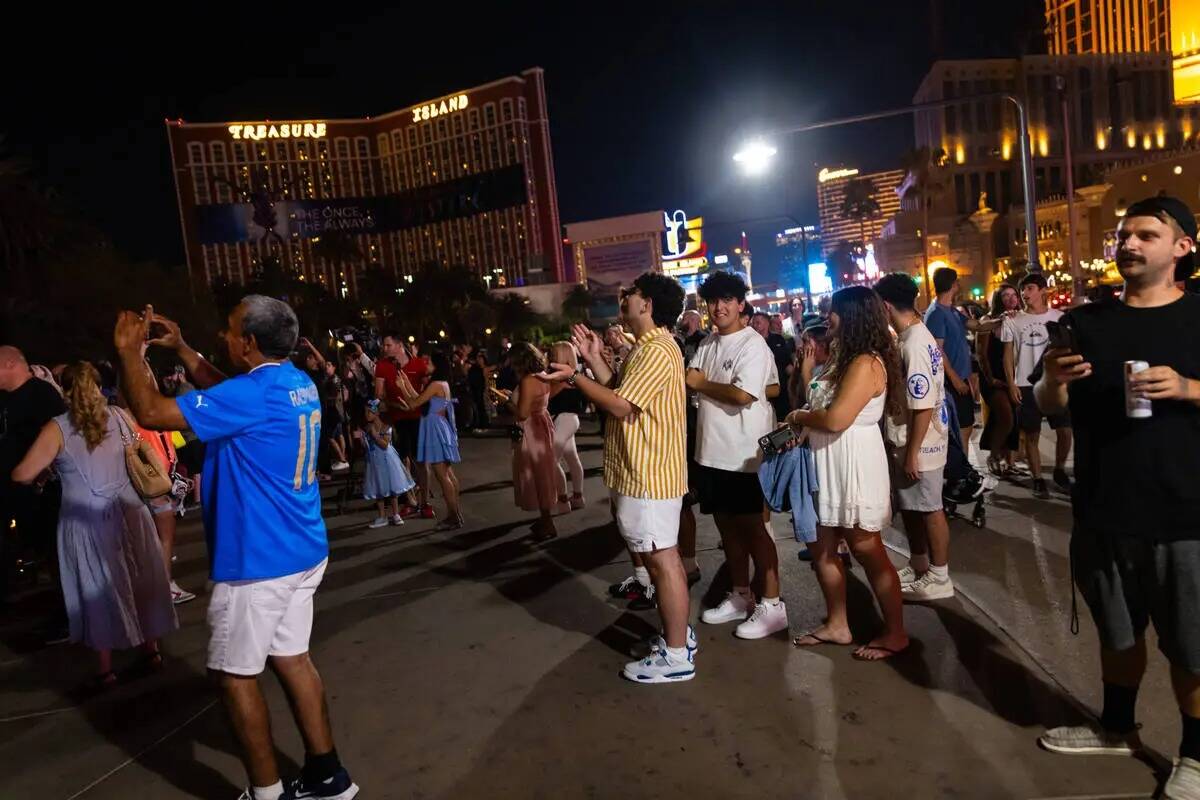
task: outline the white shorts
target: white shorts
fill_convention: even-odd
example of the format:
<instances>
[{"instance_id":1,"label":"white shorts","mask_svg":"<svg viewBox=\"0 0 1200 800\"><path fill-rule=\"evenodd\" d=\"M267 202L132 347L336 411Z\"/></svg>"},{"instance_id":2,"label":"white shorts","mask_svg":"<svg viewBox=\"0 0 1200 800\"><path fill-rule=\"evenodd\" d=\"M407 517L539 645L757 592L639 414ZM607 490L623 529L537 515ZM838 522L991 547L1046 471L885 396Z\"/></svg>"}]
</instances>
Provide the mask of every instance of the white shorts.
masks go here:
<instances>
[{"instance_id":1,"label":"white shorts","mask_svg":"<svg viewBox=\"0 0 1200 800\"><path fill-rule=\"evenodd\" d=\"M325 559L309 570L273 579L220 582L214 583L207 615L210 633L207 665L209 669L239 675L257 675L265 669L268 656L295 656L308 652L313 619L313 596L323 577L329 559Z\"/></svg>"},{"instance_id":2,"label":"white shorts","mask_svg":"<svg viewBox=\"0 0 1200 800\"><path fill-rule=\"evenodd\" d=\"M619 530L631 551L639 553L652 552L676 547L678 543L679 519L682 503L682 497L666 499L651 499L626 496L610 490L610 496Z\"/></svg>"}]
</instances>

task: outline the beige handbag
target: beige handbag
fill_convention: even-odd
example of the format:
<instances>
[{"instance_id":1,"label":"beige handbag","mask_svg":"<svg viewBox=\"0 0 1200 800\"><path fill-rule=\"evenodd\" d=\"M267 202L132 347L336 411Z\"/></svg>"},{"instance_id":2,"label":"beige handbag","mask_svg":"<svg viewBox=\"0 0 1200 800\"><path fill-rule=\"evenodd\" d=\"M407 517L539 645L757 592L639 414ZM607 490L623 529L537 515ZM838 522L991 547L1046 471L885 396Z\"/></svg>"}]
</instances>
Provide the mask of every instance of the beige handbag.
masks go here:
<instances>
[{"instance_id":1,"label":"beige handbag","mask_svg":"<svg viewBox=\"0 0 1200 800\"><path fill-rule=\"evenodd\" d=\"M140 496L147 500L163 496L171 491L172 481L160 456L151 444L143 440L124 411L117 407L111 405L110 410L117 415L118 422L122 423L122 441L125 452L126 469L131 483Z\"/></svg>"}]
</instances>

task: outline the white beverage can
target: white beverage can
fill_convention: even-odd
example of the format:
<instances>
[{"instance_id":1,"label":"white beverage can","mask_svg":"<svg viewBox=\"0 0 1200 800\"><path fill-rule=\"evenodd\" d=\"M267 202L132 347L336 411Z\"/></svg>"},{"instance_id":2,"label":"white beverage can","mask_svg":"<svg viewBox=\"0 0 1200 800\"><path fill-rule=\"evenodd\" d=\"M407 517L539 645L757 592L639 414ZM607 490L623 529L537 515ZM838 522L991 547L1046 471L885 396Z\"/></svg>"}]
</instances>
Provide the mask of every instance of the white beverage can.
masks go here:
<instances>
[{"instance_id":1,"label":"white beverage can","mask_svg":"<svg viewBox=\"0 0 1200 800\"><path fill-rule=\"evenodd\" d=\"M1149 364L1144 361L1133 360L1124 362L1124 383L1126 414L1128 418L1152 418L1152 401L1148 398L1135 395L1131 386L1131 380L1132 376L1149 368Z\"/></svg>"}]
</instances>

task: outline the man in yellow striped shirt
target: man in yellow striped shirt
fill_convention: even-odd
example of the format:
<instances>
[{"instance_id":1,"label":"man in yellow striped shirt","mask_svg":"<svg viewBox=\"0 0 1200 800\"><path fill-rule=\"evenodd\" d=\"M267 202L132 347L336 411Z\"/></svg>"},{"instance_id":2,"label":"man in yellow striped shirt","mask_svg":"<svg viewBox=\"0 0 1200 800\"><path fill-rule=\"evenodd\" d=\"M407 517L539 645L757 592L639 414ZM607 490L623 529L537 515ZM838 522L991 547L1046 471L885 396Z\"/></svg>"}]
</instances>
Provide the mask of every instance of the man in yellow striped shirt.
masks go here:
<instances>
[{"instance_id":1,"label":"man in yellow striped shirt","mask_svg":"<svg viewBox=\"0 0 1200 800\"><path fill-rule=\"evenodd\" d=\"M682 495L686 494L686 401L682 357L670 330L682 311L684 292L676 280L660 274L646 272L621 292L621 320L637 341L625 360L618 380L603 359L601 338L587 326L575 325L572 339L595 378L588 377L573 367L554 363L541 379L552 382L566 381L609 415L604 444L604 480L609 489L618 527L632 552L639 554L650 574L663 625L663 635L651 638L648 657L626 664L624 677L641 683L665 683L691 680L694 676L695 634L687 623L689 604L686 576L677 546Z\"/></svg>"}]
</instances>

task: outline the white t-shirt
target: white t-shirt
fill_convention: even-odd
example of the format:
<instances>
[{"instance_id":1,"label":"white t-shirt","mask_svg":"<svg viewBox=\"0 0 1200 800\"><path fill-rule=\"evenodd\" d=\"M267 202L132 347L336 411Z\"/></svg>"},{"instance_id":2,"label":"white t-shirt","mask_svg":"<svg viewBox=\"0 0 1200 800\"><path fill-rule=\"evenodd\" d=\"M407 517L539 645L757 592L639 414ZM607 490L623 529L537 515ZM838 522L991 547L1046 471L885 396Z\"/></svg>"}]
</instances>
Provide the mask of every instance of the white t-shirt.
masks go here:
<instances>
[{"instance_id":1,"label":"white t-shirt","mask_svg":"<svg viewBox=\"0 0 1200 800\"><path fill-rule=\"evenodd\" d=\"M756 399L748 406L727 405L700 393L699 402L695 461L705 466L729 471L756 472L761 460L758 440L775 428L775 413L764 393L774 367L774 357L764 338L748 327L736 333L725 335L713 332L701 343L689 366L701 369L709 381L736 386Z\"/></svg>"},{"instance_id":2,"label":"white t-shirt","mask_svg":"<svg viewBox=\"0 0 1200 800\"><path fill-rule=\"evenodd\" d=\"M1014 353L1014 375L1017 387L1031 386L1030 376L1038 365L1049 342L1049 336L1046 327L1047 322L1059 320L1064 313L1056 309L1050 308L1041 314L1031 314L1023 311L1011 317L1005 319L1001 327L1000 338L1002 342L1013 343Z\"/></svg>"},{"instance_id":3,"label":"white t-shirt","mask_svg":"<svg viewBox=\"0 0 1200 800\"><path fill-rule=\"evenodd\" d=\"M918 453L917 470L923 472L944 468L947 460L949 418L945 403L945 378L941 351L927 327L921 323L916 323L899 335L898 341L905 373L907 412L933 408L934 412ZM907 413L903 417L887 419L888 440L899 450L907 445Z\"/></svg>"}]
</instances>

